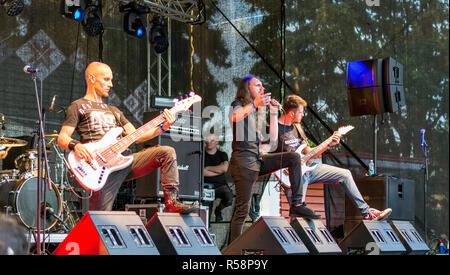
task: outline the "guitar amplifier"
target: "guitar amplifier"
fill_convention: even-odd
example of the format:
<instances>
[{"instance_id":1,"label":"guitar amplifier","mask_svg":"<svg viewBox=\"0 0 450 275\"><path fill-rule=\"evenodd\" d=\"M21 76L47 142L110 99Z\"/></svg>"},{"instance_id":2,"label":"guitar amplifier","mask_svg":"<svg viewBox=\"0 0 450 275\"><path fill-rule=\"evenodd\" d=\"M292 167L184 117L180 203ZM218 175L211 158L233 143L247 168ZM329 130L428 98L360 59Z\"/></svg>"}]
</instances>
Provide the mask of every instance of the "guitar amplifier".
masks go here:
<instances>
[{"instance_id":1,"label":"guitar amplifier","mask_svg":"<svg viewBox=\"0 0 450 275\"><path fill-rule=\"evenodd\" d=\"M185 112L177 113L175 122L172 124L166 132L166 134L177 136L182 140L194 140L198 141L201 140L201 134L202 122L201 117L193 116L191 112L187 111ZM149 112L144 112L143 117L143 122L145 123L151 120L162 113L162 111L153 111Z\"/></svg>"}]
</instances>

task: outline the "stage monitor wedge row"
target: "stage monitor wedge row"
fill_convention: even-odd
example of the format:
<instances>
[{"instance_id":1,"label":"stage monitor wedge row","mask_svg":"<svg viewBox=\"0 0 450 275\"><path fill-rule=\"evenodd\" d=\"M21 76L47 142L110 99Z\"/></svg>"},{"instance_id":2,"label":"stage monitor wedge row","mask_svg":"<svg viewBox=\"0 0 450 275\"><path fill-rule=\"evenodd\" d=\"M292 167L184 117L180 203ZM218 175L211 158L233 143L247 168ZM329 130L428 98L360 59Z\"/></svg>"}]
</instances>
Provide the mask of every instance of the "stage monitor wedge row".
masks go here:
<instances>
[{"instance_id":1,"label":"stage monitor wedge row","mask_svg":"<svg viewBox=\"0 0 450 275\"><path fill-rule=\"evenodd\" d=\"M176 213L163 213L157 212L147 224L146 227L150 235L155 242L158 249L162 255L221 255L220 251L208 231L201 217L196 213L192 213L187 215L183 215Z\"/></svg>"},{"instance_id":2,"label":"stage monitor wedge row","mask_svg":"<svg viewBox=\"0 0 450 275\"><path fill-rule=\"evenodd\" d=\"M422 255L427 253L430 249L414 227L409 221L390 221L390 224L397 234L402 242L406 249L406 254L415 255Z\"/></svg>"},{"instance_id":3,"label":"stage monitor wedge row","mask_svg":"<svg viewBox=\"0 0 450 275\"><path fill-rule=\"evenodd\" d=\"M308 254L309 251L296 232L284 217L268 216L261 216L258 220L245 231L221 252L225 255L276 255L299 254Z\"/></svg>"},{"instance_id":4,"label":"stage monitor wedge row","mask_svg":"<svg viewBox=\"0 0 450 275\"><path fill-rule=\"evenodd\" d=\"M129 211L88 211L80 220L59 246L54 250L53 255L159 255L159 252L143 224L141 220L136 213Z\"/></svg>"},{"instance_id":5,"label":"stage monitor wedge row","mask_svg":"<svg viewBox=\"0 0 450 275\"><path fill-rule=\"evenodd\" d=\"M387 221L374 221L362 220L339 244L344 254L382 255L399 255L404 254L406 250L397 234Z\"/></svg>"},{"instance_id":6,"label":"stage monitor wedge row","mask_svg":"<svg viewBox=\"0 0 450 275\"><path fill-rule=\"evenodd\" d=\"M314 220L302 218L295 218L291 223L292 226L297 233L300 237L312 255L321 254L341 254L342 251L334 239L331 234L325 226L320 220Z\"/></svg>"}]
</instances>

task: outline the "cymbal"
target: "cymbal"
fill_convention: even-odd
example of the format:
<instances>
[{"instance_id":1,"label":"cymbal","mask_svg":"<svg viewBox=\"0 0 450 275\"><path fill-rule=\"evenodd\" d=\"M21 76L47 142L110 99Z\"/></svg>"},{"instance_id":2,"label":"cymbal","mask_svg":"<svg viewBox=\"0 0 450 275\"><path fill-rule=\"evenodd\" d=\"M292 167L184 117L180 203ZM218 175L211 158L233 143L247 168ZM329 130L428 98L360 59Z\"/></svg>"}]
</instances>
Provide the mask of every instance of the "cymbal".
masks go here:
<instances>
[{"instance_id":1,"label":"cymbal","mask_svg":"<svg viewBox=\"0 0 450 275\"><path fill-rule=\"evenodd\" d=\"M28 143L27 141L13 138L0 137L0 146L11 147L19 147L27 145Z\"/></svg>"},{"instance_id":2,"label":"cymbal","mask_svg":"<svg viewBox=\"0 0 450 275\"><path fill-rule=\"evenodd\" d=\"M59 134L55 133L56 134L49 134L45 135L45 138L58 138Z\"/></svg>"},{"instance_id":3,"label":"cymbal","mask_svg":"<svg viewBox=\"0 0 450 275\"><path fill-rule=\"evenodd\" d=\"M54 130L52 134L49 134L45 135L45 138L58 138L59 133L55 130Z\"/></svg>"},{"instance_id":4,"label":"cymbal","mask_svg":"<svg viewBox=\"0 0 450 275\"><path fill-rule=\"evenodd\" d=\"M27 149L26 152L28 153L33 152L37 153L37 149ZM52 151L48 150L46 150L47 154L49 154L54 153Z\"/></svg>"}]
</instances>

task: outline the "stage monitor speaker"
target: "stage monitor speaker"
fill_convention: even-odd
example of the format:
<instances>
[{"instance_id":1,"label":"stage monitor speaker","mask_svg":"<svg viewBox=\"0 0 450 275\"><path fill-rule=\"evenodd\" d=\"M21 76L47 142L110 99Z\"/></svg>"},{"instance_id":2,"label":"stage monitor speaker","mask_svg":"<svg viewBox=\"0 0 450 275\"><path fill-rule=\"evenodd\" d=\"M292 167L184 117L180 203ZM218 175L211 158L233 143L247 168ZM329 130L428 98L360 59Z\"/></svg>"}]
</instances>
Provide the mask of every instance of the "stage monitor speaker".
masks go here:
<instances>
[{"instance_id":1,"label":"stage monitor speaker","mask_svg":"<svg viewBox=\"0 0 450 275\"><path fill-rule=\"evenodd\" d=\"M195 213L184 215L176 213L161 213L157 212L147 224L146 227L150 235L155 242L158 249L162 255L221 255L220 251L208 231L203 221L199 215Z\"/></svg>"},{"instance_id":2,"label":"stage monitor speaker","mask_svg":"<svg viewBox=\"0 0 450 275\"><path fill-rule=\"evenodd\" d=\"M409 221L390 221L390 224L395 231L399 237L402 243L406 249L406 254L415 255L422 255L427 253L430 249L414 227Z\"/></svg>"},{"instance_id":3,"label":"stage monitor speaker","mask_svg":"<svg viewBox=\"0 0 450 275\"><path fill-rule=\"evenodd\" d=\"M304 243L311 254L341 254L342 251L334 239L331 234L325 226L320 220L315 220L300 218L295 218L291 223L292 226Z\"/></svg>"},{"instance_id":4,"label":"stage monitor speaker","mask_svg":"<svg viewBox=\"0 0 450 275\"><path fill-rule=\"evenodd\" d=\"M204 146L202 141L176 141L172 140L170 135L161 134L157 137L145 143L144 147L159 145L164 145L173 147L176 151L179 176L179 198L189 200L198 200L201 196L203 181L203 172L204 154L203 156ZM143 177L136 179L136 197L141 199L152 198L160 198L164 197L161 182L161 169L159 168Z\"/></svg>"},{"instance_id":5,"label":"stage monitor speaker","mask_svg":"<svg viewBox=\"0 0 450 275\"><path fill-rule=\"evenodd\" d=\"M340 243L339 245L344 254L348 254L379 255L379 254L396 255L404 254L406 250L394 230L387 221L372 221L362 220Z\"/></svg>"},{"instance_id":6,"label":"stage monitor speaker","mask_svg":"<svg viewBox=\"0 0 450 275\"><path fill-rule=\"evenodd\" d=\"M118 211L88 211L55 250L52 255L160 255L156 247L140 218L134 212Z\"/></svg>"},{"instance_id":7,"label":"stage monitor speaker","mask_svg":"<svg viewBox=\"0 0 450 275\"><path fill-rule=\"evenodd\" d=\"M237 238L227 247L221 252L225 255L276 255L299 254L308 254L309 251L296 232L284 217L270 216L262 216Z\"/></svg>"},{"instance_id":8,"label":"stage monitor speaker","mask_svg":"<svg viewBox=\"0 0 450 275\"><path fill-rule=\"evenodd\" d=\"M403 220L412 221L415 217L415 184L413 180L396 178L392 176L381 176L377 177L367 177L355 179L356 185L367 204L374 208L382 210L388 208L392 208L392 213L389 217L389 219L396 220ZM361 220L362 217L359 210L350 199L346 195L345 204L345 220Z\"/></svg>"}]
</instances>

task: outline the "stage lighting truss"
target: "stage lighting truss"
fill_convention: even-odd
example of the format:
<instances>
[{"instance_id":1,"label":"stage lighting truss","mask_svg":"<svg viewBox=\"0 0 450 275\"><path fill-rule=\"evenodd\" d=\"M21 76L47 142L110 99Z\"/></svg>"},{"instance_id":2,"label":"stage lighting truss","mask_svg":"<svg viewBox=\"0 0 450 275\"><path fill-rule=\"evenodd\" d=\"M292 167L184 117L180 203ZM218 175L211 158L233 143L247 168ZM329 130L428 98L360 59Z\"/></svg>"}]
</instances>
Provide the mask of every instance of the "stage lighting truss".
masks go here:
<instances>
[{"instance_id":1,"label":"stage lighting truss","mask_svg":"<svg viewBox=\"0 0 450 275\"><path fill-rule=\"evenodd\" d=\"M199 24L204 23L205 20L203 0L114 0L122 4L136 3L142 6L147 7L152 14L159 15L163 17L167 17L173 20L190 24Z\"/></svg>"},{"instance_id":2,"label":"stage lighting truss","mask_svg":"<svg viewBox=\"0 0 450 275\"><path fill-rule=\"evenodd\" d=\"M4 9L8 16L15 16L19 15L22 11L24 7L24 3L23 0L0 0L0 3L3 9Z\"/></svg>"}]
</instances>

